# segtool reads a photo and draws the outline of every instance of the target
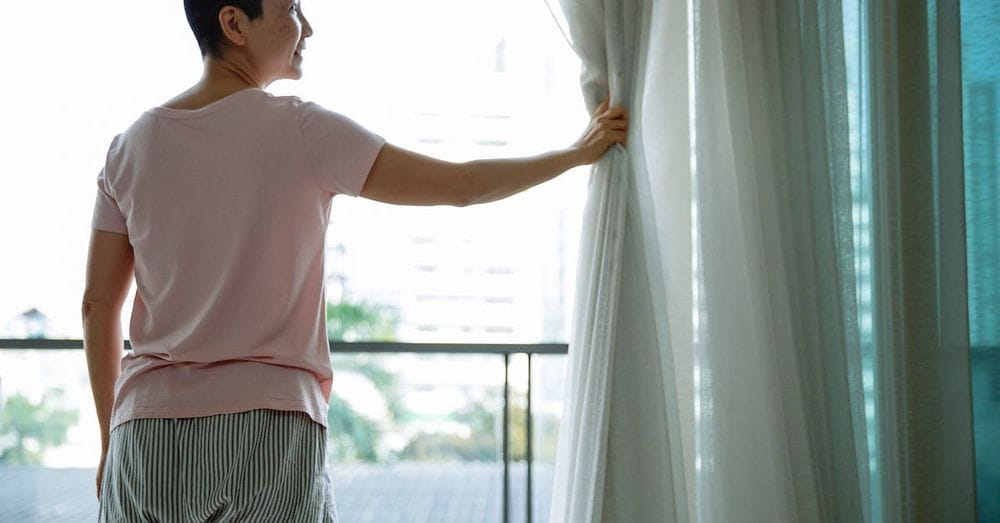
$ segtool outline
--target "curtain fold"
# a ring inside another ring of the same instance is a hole
[[[872,94],[872,236],[877,387],[876,419],[882,448],[878,459],[884,517],[888,521],[975,521],[975,495],[966,274],[961,111],[961,63],[957,0],[929,0],[920,2],[869,2],[865,14],[871,28],[869,84]]]

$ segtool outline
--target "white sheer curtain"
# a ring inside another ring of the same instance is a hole
[[[687,520],[685,464],[681,444],[673,366],[669,357],[669,330],[661,247],[656,226],[655,194],[650,190],[642,137],[644,113],[638,109],[644,88],[646,48],[644,35],[651,30],[649,21],[660,18],[651,2],[624,0],[620,2],[563,2],[568,38],[582,60],[581,84],[588,109],[592,111],[609,91],[612,105],[626,105],[631,117],[629,148],[614,146],[592,171],[582,230],[574,320],[567,371],[566,410],[561,422],[550,520],[555,521],[645,521],[674,513],[679,520]]]
[[[610,90],[612,103],[625,105],[632,117],[628,147],[614,149],[593,169],[581,241],[577,295],[567,374],[566,408],[562,419],[550,520],[555,521],[860,521],[869,519],[868,475],[852,246],[846,87],[840,1],[790,2],[775,0],[621,0],[563,0],[560,5],[568,37],[583,62],[581,85],[590,109]]]
[[[698,481],[698,519],[721,522],[740,515],[750,521],[862,521],[870,518],[861,359],[857,319],[851,211],[849,135],[841,5],[839,1],[787,2],[781,1],[729,2],[698,1],[695,49],[701,59],[696,62],[696,170],[701,267],[699,310],[704,317],[695,349],[701,380],[701,417],[697,430],[702,466]]]

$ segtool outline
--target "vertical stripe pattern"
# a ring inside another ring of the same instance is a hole
[[[305,412],[255,408],[248,411],[189,418],[144,418],[129,420],[111,431],[99,499],[99,522],[158,522],[167,523],[234,522],[269,522],[338,523],[334,494],[326,466],[326,428],[312,420]]]

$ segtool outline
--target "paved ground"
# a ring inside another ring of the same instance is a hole
[[[447,522],[502,522],[502,463],[459,463],[451,464],[404,462],[390,465],[331,465],[330,470],[342,523]],[[32,522],[95,522],[98,508],[94,490],[95,469],[59,469],[0,466],[0,522],[9,523]],[[552,475],[552,464],[536,463],[533,467],[533,522],[547,522]],[[525,506],[526,467],[523,463],[511,464],[510,519],[511,523],[526,521]]]

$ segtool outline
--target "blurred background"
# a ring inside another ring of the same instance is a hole
[[[579,168],[508,199],[467,208],[396,206],[341,195],[334,198],[326,245],[326,283],[331,341],[459,344],[444,352],[418,345],[378,353],[335,347],[331,357],[335,376],[330,406],[329,459],[340,516],[345,521],[502,521],[504,516],[504,418],[506,374],[508,519],[527,520],[528,352],[548,352],[531,355],[532,514],[537,522],[546,519],[562,396],[580,222],[590,169]],[[96,3],[55,0],[6,6],[12,25],[0,37],[9,78],[3,83],[0,176],[0,339],[81,340],[80,306],[96,179],[111,139],[150,107],[162,104],[198,81],[203,66],[185,17],[182,2],[107,1]],[[579,64],[544,2],[470,0],[305,2],[301,6],[315,33],[307,42],[301,81],[280,80],[266,89],[276,95],[293,94],[345,114],[399,146],[451,161],[532,155],[570,146],[590,121],[579,90]],[[80,521],[97,517],[94,477],[100,454],[99,432],[83,350],[36,342],[0,351],[0,521]],[[126,339],[134,284],[121,316]]]

